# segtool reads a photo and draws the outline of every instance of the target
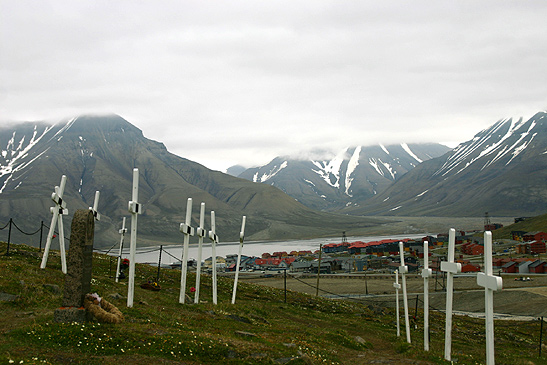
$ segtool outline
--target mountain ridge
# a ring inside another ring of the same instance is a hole
[[[409,145],[405,143],[400,144],[347,147],[330,158],[310,158],[306,159],[284,156],[276,157],[268,164],[260,167],[247,169],[238,176],[252,181],[270,184],[279,188],[305,205],[313,209],[328,211],[335,211],[356,203],[365,201],[385,189],[394,181],[424,161],[447,152],[449,148],[440,144],[426,143]]]
[[[139,219],[139,238],[149,243],[178,242],[183,238],[177,228],[184,219],[187,197],[193,197],[192,226],[199,223],[199,203],[206,202],[207,223],[211,209],[216,211],[217,230],[221,240],[238,241],[242,215],[248,215],[246,236],[250,239],[274,239],[286,237],[312,237],[320,235],[339,235],[339,225],[359,230],[375,221],[320,213],[305,207],[274,187],[250,182],[208,169],[197,163],[170,153],[162,143],[145,138],[141,130],[117,115],[84,115],[51,125],[44,123],[24,123],[16,128],[0,128],[0,219],[16,219],[34,227],[40,219],[47,222],[52,218],[48,213],[52,203],[49,197],[63,174],[68,176],[64,197],[71,215],[77,209],[86,209],[92,205],[95,191],[100,191],[99,211],[103,218],[97,225],[98,244],[104,246],[118,241],[117,228],[123,216],[128,216],[127,204],[131,197],[132,171],[134,167],[139,168],[139,201],[144,207],[144,213]],[[324,221],[332,221],[331,225],[325,226]]]
[[[472,139],[461,144],[445,155],[424,162],[398,180],[381,194],[369,200],[366,206],[345,209],[347,214],[394,215],[480,216],[487,211],[498,216],[516,216],[539,215],[545,212],[547,200],[547,189],[545,183],[547,176],[547,113],[538,112],[528,120],[507,118],[502,119],[477,134]]]

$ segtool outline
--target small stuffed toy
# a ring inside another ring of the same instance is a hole
[[[92,314],[99,322],[110,323],[120,323],[124,320],[123,314],[119,311],[117,307],[100,297],[96,292],[91,294],[86,294],[84,300],[84,306],[88,312]]]

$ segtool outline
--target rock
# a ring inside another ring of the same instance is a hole
[[[242,331],[235,331],[235,334],[245,337],[257,337],[257,335],[253,333]]]
[[[17,295],[15,295],[3,292],[0,292],[0,301],[6,301],[6,302],[10,301],[14,301],[18,299],[20,297]]]
[[[117,293],[113,293],[109,294],[109,296],[110,298],[118,300],[123,299],[123,296],[121,294]]]
[[[287,357],[285,358],[281,358],[274,360],[275,363],[280,364],[286,364],[294,360],[298,359],[298,357]]]
[[[58,285],[54,284],[43,284],[44,289],[45,289],[53,293],[54,294],[59,294],[60,292],[60,287]]]
[[[245,323],[251,324],[253,322],[247,318],[236,315],[230,314],[231,315],[226,315],[226,317],[240,322]]]

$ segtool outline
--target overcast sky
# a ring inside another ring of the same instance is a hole
[[[340,149],[348,146],[410,142],[443,142],[453,146],[468,139],[504,117],[527,117],[547,107],[547,0],[444,1],[327,1],[317,0],[261,1],[150,1],[0,0],[0,120],[57,120],[85,113],[117,113],[142,130],[146,137],[163,142],[171,152],[221,171],[234,164],[250,166],[268,163],[274,157],[316,148]]]

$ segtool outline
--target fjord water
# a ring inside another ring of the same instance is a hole
[[[285,252],[298,251],[304,251],[308,250],[314,252],[319,249],[321,244],[337,243],[341,243],[341,238],[317,238],[317,239],[282,241],[269,241],[245,242],[242,251],[242,255],[260,257],[264,253]],[[158,263],[160,251],[160,246],[154,246],[150,247],[139,247],[136,253],[136,262],[143,263]],[[163,247],[161,262],[164,264],[177,263],[182,256],[182,245],[167,245]],[[348,242],[360,241],[364,242],[377,241],[385,239],[392,239],[419,238],[424,237],[427,233],[421,234],[411,234],[384,236],[348,237]],[[239,242],[217,243],[216,250],[217,256],[225,256],[238,253]],[[205,259],[211,256],[211,243],[208,239],[202,246],[202,258]],[[198,255],[198,246],[196,242],[189,247],[189,257],[194,260]],[[129,247],[124,248],[122,257],[129,257]],[[117,249],[113,249],[109,254],[117,255]]]

